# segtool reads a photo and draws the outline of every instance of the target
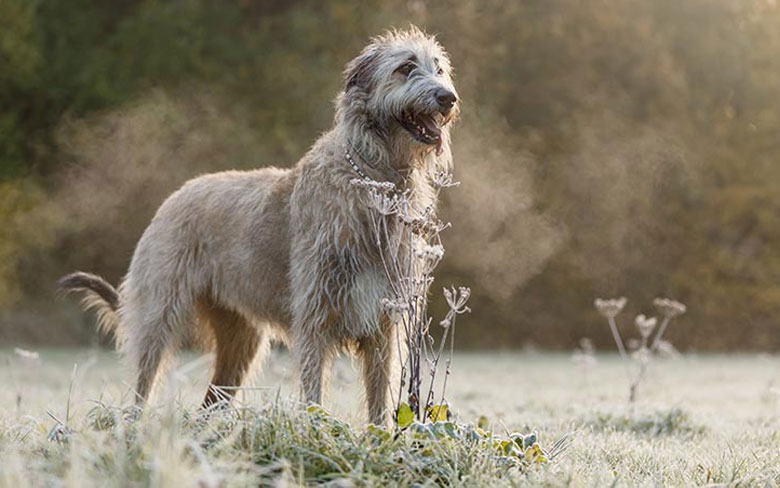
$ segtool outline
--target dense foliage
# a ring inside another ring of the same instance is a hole
[[[660,294],[687,302],[686,326],[668,331],[669,338],[681,348],[766,348],[780,345],[775,329],[780,315],[780,167],[775,160],[780,142],[780,9],[773,0],[626,0],[618,2],[557,0],[432,2],[338,1],[242,2],[125,0],[115,2],[0,0],[0,337],[4,341],[86,342],[93,334],[91,325],[52,298],[51,283],[63,272],[82,267],[118,281],[144,225],[167,193],[198,172],[294,162],[329,124],[343,66],[375,32],[413,22],[435,33],[451,53],[463,104],[463,119],[455,135],[456,177],[464,184],[449,195],[444,214],[455,224],[448,236],[440,285],[465,282],[473,286],[471,323],[459,331],[458,346],[478,347],[535,344],[570,347],[585,335],[606,346],[611,339],[590,307],[595,296],[628,295],[643,303]]]

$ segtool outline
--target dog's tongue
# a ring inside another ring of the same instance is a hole
[[[429,133],[434,134],[439,134],[440,129],[435,121],[432,117],[426,116],[420,116],[418,119],[419,123],[421,123]]]
[[[433,134],[437,137],[436,148],[436,154],[440,155],[442,151],[442,144],[441,129],[438,125],[433,117],[423,116],[418,119],[421,124],[425,127],[429,134]]]

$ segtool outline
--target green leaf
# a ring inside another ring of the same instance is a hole
[[[499,451],[504,455],[511,455],[514,448],[512,440],[501,439],[497,439],[493,441],[493,447]]]
[[[465,433],[465,439],[470,442],[475,443],[480,441],[484,436],[484,431],[480,432],[481,430],[480,428],[478,432],[478,430],[470,427]]]
[[[436,437],[435,432],[434,434],[433,424],[428,423],[424,424],[417,421],[413,421],[408,428],[413,434],[414,439],[432,439]]]
[[[541,448],[538,443],[534,443],[534,444],[527,448],[524,454],[525,460],[531,463],[547,463],[547,456]]]
[[[481,415],[478,419],[477,423],[477,427],[481,429],[487,429],[489,425],[489,421],[487,417],[483,415]]]
[[[309,405],[306,409],[306,412],[312,415],[317,415],[327,417],[329,416],[328,412],[320,406],[316,404],[311,404],[313,405]]]
[[[524,446],[524,435],[516,432],[513,433],[509,435],[509,437],[516,445],[523,449],[528,446]]]
[[[454,422],[449,421],[443,423],[444,430],[448,437],[455,439],[461,438],[458,428]]]
[[[523,437],[522,444],[523,449],[527,449],[533,445],[537,442],[537,437],[536,433],[532,433]]]
[[[449,417],[448,407],[445,403],[440,405],[435,405],[428,407],[427,411],[427,415],[429,419],[433,422],[443,421],[447,421]]]
[[[406,403],[401,403],[398,409],[396,417],[396,424],[400,429],[404,429],[410,425],[411,425],[414,420],[414,414],[410,406]]]
[[[437,438],[450,438],[455,439],[459,438],[454,422],[446,421],[438,421],[430,424],[431,430]]]
[[[391,434],[386,430],[379,426],[373,424],[369,424],[366,428],[367,433],[375,439],[381,442],[388,442],[391,438]]]

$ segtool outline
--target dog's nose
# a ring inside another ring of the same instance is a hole
[[[439,105],[443,110],[447,110],[453,107],[457,99],[456,95],[450,91],[445,89],[438,89],[435,94],[435,97]]]

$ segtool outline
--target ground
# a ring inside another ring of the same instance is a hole
[[[536,432],[543,448],[568,435],[571,443],[562,456],[505,481],[509,483],[590,486],[741,484],[779,485],[780,481],[780,387],[780,358],[764,355],[689,355],[655,360],[632,408],[628,403],[628,383],[624,364],[614,355],[599,355],[595,364],[576,363],[568,354],[529,352],[458,353],[454,360],[446,397],[460,423],[476,423],[480,416],[486,416],[494,433]],[[128,376],[113,352],[97,349],[37,350],[37,358],[7,348],[0,351],[0,486],[46,485],[63,486],[141,485],[174,486],[184,485],[223,486],[254,484],[264,475],[262,456],[249,459],[258,470],[232,470],[223,450],[218,455],[201,441],[198,449],[178,422],[196,415],[198,403],[205,389],[210,358],[187,354],[180,358],[166,387],[157,392],[155,410],[170,413],[171,423],[158,422],[153,445],[137,445],[136,439],[112,445],[105,434],[126,424],[103,429],[94,409],[97,400],[107,409],[129,405]],[[259,409],[274,405],[292,405],[296,380],[287,354],[275,351],[249,389],[240,393],[242,404]],[[335,366],[324,408],[361,432],[365,430],[359,378],[351,362],[342,358]],[[296,464],[303,458],[285,460],[289,484],[312,482]],[[188,461],[172,446],[185,445]],[[449,483],[477,484],[453,478]],[[374,478],[355,477],[366,484]]]

